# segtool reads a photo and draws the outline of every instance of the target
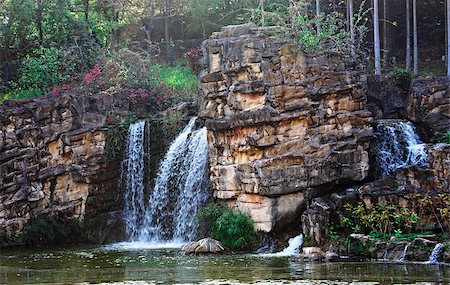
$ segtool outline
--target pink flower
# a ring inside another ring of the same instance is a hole
[[[85,75],[85,79],[87,84],[88,84],[93,80],[93,76],[89,73]]]
[[[114,122],[114,118],[110,117],[109,117],[105,120],[109,123],[110,123]]]
[[[70,86],[66,84],[64,84],[62,88],[62,89],[66,91],[69,90],[70,90]]]
[[[52,88],[52,92],[50,92],[54,95],[58,95],[59,93],[58,87],[54,86]]]
[[[132,98],[136,98],[137,95],[135,93],[131,93],[129,96]]]
[[[156,98],[161,101],[165,99],[164,98],[162,94],[161,93],[157,95]]]
[[[144,69],[140,69],[140,73],[143,74],[146,72]]]
[[[148,97],[148,93],[144,92],[142,93],[141,94],[141,98],[146,99]]]
[[[97,75],[101,73],[101,71],[98,66],[99,65],[95,65],[91,72],[92,75]]]

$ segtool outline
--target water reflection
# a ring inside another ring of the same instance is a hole
[[[95,283],[106,282],[140,281],[170,283],[197,283],[209,281],[213,284],[221,280],[230,284],[232,280],[243,283],[252,283],[272,280],[283,281],[320,280],[328,284],[339,281],[345,283],[358,281],[365,282],[376,282],[373,284],[400,284],[404,283],[413,284],[417,282],[431,282],[431,284],[446,284],[450,279],[450,266],[427,264],[402,264],[380,263],[347,262],[331,263],[306,263],[289,257],[262,257],[251,255],[202,256],[194,257],[179,255],[175,249],[114,250],[106,248],[75,248],[70,250],[64,250],[52,249],[40,252],[27,250],[0,252],[0,284],[72,283],[87,282]]]

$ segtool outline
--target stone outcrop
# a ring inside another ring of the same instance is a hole
[[[419,129],[424,136],[429,139],[435,136],[442,135],[449,131],[450,131],[450,80],[446,77],[428,77],[414,80],[411,87],[411,91],[407,99],[406,114],[407,112],[407,118],[419,125]]]
[[[367,149],[372,135],[372,114],[367,110],[365,93],[366,77],[357,65],[337,54],[324,54],[316,56],[308,56],[289,43],[267,35],[266,31],[249,25],[226,27],[204,42],[202,62],[204,69],[200,76],[201,84],[205,97],[200,116],[206,120],[210,150],[211,179],[215,197],[224,201],[253,218],[257,230],[268,232],[276,231],[294,222],[299,223],[299,212],[310,198],[334,191],[339,188],[338,184],[353,181],[360,181],[366,178],[369,166]]]
[[[6,101],[0,108],[0,230],[10,233],[20,232],[29,221],[38,218],[56,216],[60,218],[84,220],[86,213],[94,216],[112,205],[102,205],[100,197],[108,197],[115,196],[108,192],[117,190],[112,185],[116,182],[114,178],[118,176],[117,164],[104,162],[103,157],[105,146],[105,135],[102,129],[104,125],[107,105],[106,100],[95,97],[62,95],[11,101]],[[92,205],[87,209],[88,204]]]
[[[307,210],[302,214],[302,224],[304,235],[313,238],[317,244],[322,244],[327,241],[330,228],[330,224],[339,225],[338,217],[340,212],[345,212],[346,205],[355,205],[362,203],[366,209],[371,209],[376,205],[391,205],[397,209],[406,208],[412,212],[417,213],[419,218],[414,227],[414,231],[442,231],[442,223],[449,218],[442,217],[437,219],[438,208],[432,210],[433,206],[445,209],[446,197],[450,197],[450,144],[436,144],[428,146],[428,167],[407,166],[396,169],[391,176],[383,176],[376,180],[340,193],[335,193],[327,197],[322,197],[313,199]],[[436,199],[441,196],[444,199]]]

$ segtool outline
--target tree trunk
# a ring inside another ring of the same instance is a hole
[[[406,67],[405,67],[407,71],[410,71],[411,67],[411,28],[410,9],[410,0],[406,0]]]
[[[89,33],[89,0],[83,0],[84,8],[85,24],[86,33]]]
[[[316,0],[315,3],[316,1],[316,14],[317,20],[320,16],[320,12],[321,14],[320,7],[320,0]],[[320,25],[318,22],[316,27],[317,29],[317,34],[320,34]]]
[[[166,56],[168,57],[170,53],[170,40],[169,21],[171,18],[171,13],[170,0],[166,0],[165,4],[166,4],[165,10],[164,27],[165,34],[166,50]]]
[[[38,32],[39,38],[39,42],[41,46],[43,43],[44,38],[42,21],[43,19],[43,2],[42,0],[38,0],[37,2],[36,19],[36,24]]]
[[[449,57],[450,53],[450,0],[447,0],[447,76],[450,77],[450,61],[448,57]]]
[[[348,0],[349,16],[349,27],[351,39],[351,54],[354,59],[356,57],[355,40],[354,21],[354,17],[353,19],[354,14],[353,9],[353,0]]]
[[[413,36],[414,54],[413,58],[414,68],[414,74],[417,75],[418,75],[418,39],[417,20],[417,9],[416,0],[413,0]]]
[[[374,43],[375,63],[375,75],[381,75],[381,68],[380,49],[380,44],[379,23],[379,9],[378,0],[374,0]]]
[[[385,68],[387,67],[388,59],[389,48],[388,45],[388,18],[389,20],[388,13],[387,0],[383,0],[383,13],[384,17],[383,26],[383,60]]]
[[[264,26],[265,24],[265,15],[264,4],[264,0],[260,0],[261,17],[261,26]]]

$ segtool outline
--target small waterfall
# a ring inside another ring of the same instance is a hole
[[[404,260],[405,262],[407,252],[410,245],[410,243],[409,243],[407,244],[406,244],[401,257],[400,257],[399,261],[403,262]]]
[[[125,194],[124,217],[126,224],[126,231],[130,240],[135,240],[139,234],[139,227],[142,223],[142,221],[145,211],[144,184],[145,162],[144,160],[146,152],[145,145],[145,121],[140,121],[129,126],[127,146],[125,157],[122,163],[122,182],[125,186]]]
[[[378,124],[376,128],[377,143],[375,147],[376,157],[377,162],[380,169],[383,174],[389,174],[396,169],[408,165],[412,165],[425,166],[427,162],[427,156],[425,148],[426,145],[421,141],[412,123],[407,121],[389,120],[381,120]]]
[[[208,146],[206,136],[206,128],[194,131],[194,127],[196,118],[193,118],[171,145],[163,160],[160,165],[154,188],[150,195],[143,225],[139,232],[138,241],[189,241],[195,238],[197,226],[195,219],[197,211],[206,201],[208,197],[207,191],[208,185],[207,165],[208,159]]]
[[[438,263],[438,261],[442,253],[443,247],[444,246],[440,243],[438,243],[434,248],[431,254],[430,255],[428,262],[434,264],[434,263]]]
[[[277,257],[290,256],[298,254],[303,243],[303,235],[301,234],[297,236],[289,239],[288,243],[288,247],[287,247],[281,251],[276,253],[264,254],[259,254],[262,256],[266,256],[270,257],[274,256]]]

